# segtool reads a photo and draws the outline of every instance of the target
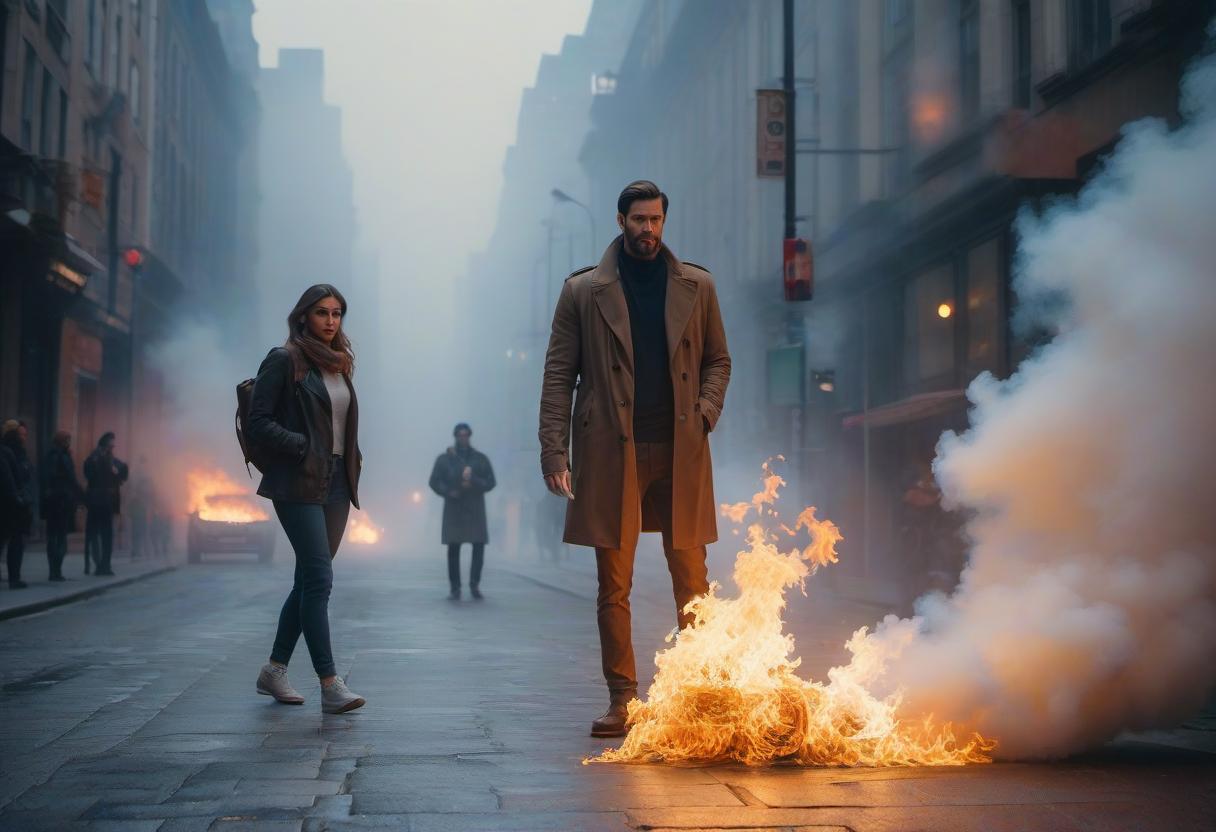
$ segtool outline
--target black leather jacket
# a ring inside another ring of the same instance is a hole
[[[264,358],[256,378],[250,403],[248,437],[266,450],[269,461],[258,491],[262,497],[288,502],[325,503],[329,491],[333,445],[332,411],[329,396],[320,373],[313,366],[299,383],[294,380],[290,355],[285,348],[275,348]],[[358,403],[353,386],[347,379],[351,397],[347,416],[343,458],[347,473],[352,504],[358,509],[358,483],[363,459],[358,447]]]

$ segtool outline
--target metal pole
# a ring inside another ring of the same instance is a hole
[[[787,130],[785,152],[785,223],[784,237],[788,239],[796,237],[796,162],[797,156],[794,61],[794,0],[783,0],[783,87],[785,98],[787,121]]]

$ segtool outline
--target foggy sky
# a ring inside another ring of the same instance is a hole
[[[263,65],[276,65],[279,47],[322,48],[326,55],[326,99],[343,110],[343,143],[355,178],[355,199],[364,242],[378,251],[385,272],[410,270],[439,282],[463,270],[468,253],[483,247],[492,228],[505,148],[513,142],[521,91],[534,82],[542,54],[559,52],[564,35],[583,31],[591,0],[344,0],[257,0],[254,27]]]

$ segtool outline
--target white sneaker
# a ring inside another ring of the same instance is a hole
[[[364,698],[352,692],[346,685],[341,677],[336,677],[330,685],[321,685],[322,707],[323,713],[334,714],[343,713],[359,708],[365,704]]]
[[[274,697],[278,702],[286,704],[300,705],[304,703],[304,697],[292,687],[287,677],[287,668],[272,663],[268,663],[261,668],[256,685],[257,693]]]

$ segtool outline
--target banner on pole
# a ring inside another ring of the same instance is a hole
[[[757,176],[763,178],[784,178],[786,171],[786,144],[788,136],[786,96],[784,90],[762,89],[757,91]]]

